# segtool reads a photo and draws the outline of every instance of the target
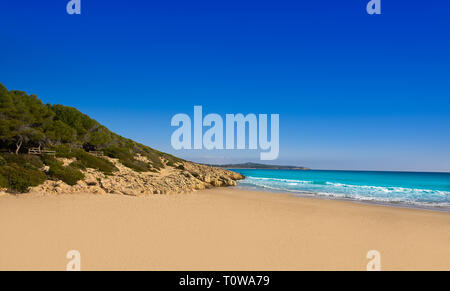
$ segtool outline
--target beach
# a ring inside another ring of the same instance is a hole
[[[294,197],[288,194],[280,194],[242,190],[231,188],[216,188],[184,194],[132,196],[112,194],[73,194],[47,195],[35,193],[16,195],[3,194],[0,198],[0,270],[65,270],[69,261],[66,257],[67,251],[76,250],[81,253],[81,270],[366,270],[368,250],[376,250],[381,254],[381,270],[450,270],[450,213],[446,212],[391,207],[344,201]]]

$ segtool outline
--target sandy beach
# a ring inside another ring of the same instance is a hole
[[[289,195],[245,191],[229,188],[217,188],[183,195],[151,195],[142,197],[84,194],[59,195],[26,194],[17,196],[7,195],[0,196],[0,270],[65,270],[67,262],[66,253],[70,250],[78,250],[81,255],[81,270],[365,270],[368,262],[366,255],[369,250],[378,250],[381,255],[382,270],[450,270],[450,213],[413,209],[407,209],[347,202],[293,197]]]

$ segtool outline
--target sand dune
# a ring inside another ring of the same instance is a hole
[[[175,195],[152,195],[144,197],[134,197],[118,195],[95,195],[91,194],[51,195],[28,194],[17,196],[3,195],[0,199],[0,270],[65,270],[67,262],[66,253],[70,250],[78,250],[81,255],[81,269],[86,270],[330,270],[365,270],[368,262],[366,255],[369,250],[380,251],[382,270],[432,270],[439,269],[450,270],[450,213],[359,204],[351,202],[321,200],[292,197],[288,195],[251,192],[233,189],[218,188],[189,194]]]

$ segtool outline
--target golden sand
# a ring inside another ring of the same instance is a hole
[[[378,250],[381,255],[381,266],[383,270],[450,270],[450,213],[361,204],[352,202],[299,198],[288,195],[254,192],[226,188],[220,188],[188,194],[136,197],[113,195],[76,194],[70,195],[49,195],[27,194],[18,196],[4,195],[0,197],[0,270],[65,270],[68,260],[65,256],[69,250],[78,250],[81,255],[81,270],[331,270],[365,270],[368,262],[366,255],[369,250]]]

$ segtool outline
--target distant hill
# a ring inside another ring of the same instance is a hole
[[[294,170],[310,170],[309,168],[296,166],[290,166],[272,165],[255,163],[247,162],[249,163],[233,164],[215,165],[211,165],[211,166],[223,168],[238,169],[275,169]]]

